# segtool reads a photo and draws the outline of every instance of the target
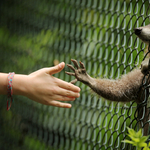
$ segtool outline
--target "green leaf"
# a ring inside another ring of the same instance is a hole
[[[147,146],[145,147],[144,148],[143,150],[150,150]]]
[[[142,129],[141,129],[137,132],[136,133],[136,137],[142,137]]]
[[[125,139],[126,140],[121,141],[125,143],[134,144],[134,142],[132,141],[127,140]]]
[[[146,149],[144,150],[150,150],[147,146],[147,143],[145,143],[148,138],[148,136],[142,136],[142,129],[141,129],[137,132],[136,132],[132,129],[127,127],[129,134],[128,135],[131,139],[133,141],[125,140],[121,142],[123,142],[131,144],[135,146],[139,149],[143,147]],[[150,147],[150,142],[149,145]]]
[[[140,142],[146,142],[146,141],[148,138],[148,136],[144,136],[140,138]]]
[[[128,131],[131,136],[134,136],[136,133],[134,130],[128,127],[127,126]]]
[[[133,141],[137,143],[140,142],[140,138],[135,137],[129,134],[128,135]]]
[[[140,147],[146,147],[148,145],[146,143],[142,142],[138,144]]]

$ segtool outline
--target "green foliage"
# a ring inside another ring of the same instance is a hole
[[[141,148],[145,147],[144,148],[143,150],[150,150],[150,142],[149,142],[148,146],[146,142],[148,138],[148,136],[143,136],[142,133],[142,129],[141,129],[137,132],[132,129],[127,127],[129,134],[128,135],[131,139],[131,141],[126,139],[123,141],[121,142],[132,144],[132,145],[137,147],[137,150],[141,150]]]

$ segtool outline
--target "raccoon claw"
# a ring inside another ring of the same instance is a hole
[[[73,80],[69,83],[74,84],[79,80],[75,79]]]
[[[85,66],[84,65],[80,60],[79,64],[80,62],[80,67],[77,61],[73,59],[70,60],[74,63],[74,66],[78,69],[75,69],[72,65],[68,64],[66,65],[74,72],[66,72],[66,74],[73,76],[77,77],[76,78],[76,79],[70,82],[73,83],[73,84],[77,82],[78,81],[80,81],[86,84],[90,83],[89,82],[89,77],[87,73],[86,72]]]

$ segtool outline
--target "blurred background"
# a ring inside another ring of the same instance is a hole
[[[81,61],[85,64],[88,73],[92,76],[98,78],[118,79],[121,75],[129,72],[139,66],[144,56],[144,52],[146,45],[139,40],[135,35],[133,29],[137,27],[149,24],[150,10],[149,8],[150,0],[138,0],[134,1],[130,0],[67,0],[6,0],[0,2],[0,72],[14,72],[18,74],[28,74],[41,68],[54,66],[63,61],[67,64],[71,64],[71,58]],[[136,149],[130,145],[120,142],[126,138],[127,126],[137,130],[139,129],[139,123],[137,110],[138,108],[135,102],[125,103],[114,103],[99,97],[92,93],[90,89],[79,81],[76,85],[81,88],[80,98],[71,103],[73,108],[67,109],[41,105],[21,96],[14,96],[14,101],[10,111],[6,111],[6,96],[0,96],[0,149],[3,150],[91,150],[131,150]],[[71,71],[66,66],[63,71],[55,75],[55,76],[68,82],[75,78],[65,75],[65,71]]]

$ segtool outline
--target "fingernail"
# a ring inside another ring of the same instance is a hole
[[[73,106],[70,104],[68,104],[67,108],[71,108]]]
[[[64,62],[61,62],[59,65],[60,68],[63,68],[65,64]]]
[[[77,92],[80,92],[81,90],[78,86]]]
[[[59,66],[59,68],[62,68],[62,63],[60,63]]]

